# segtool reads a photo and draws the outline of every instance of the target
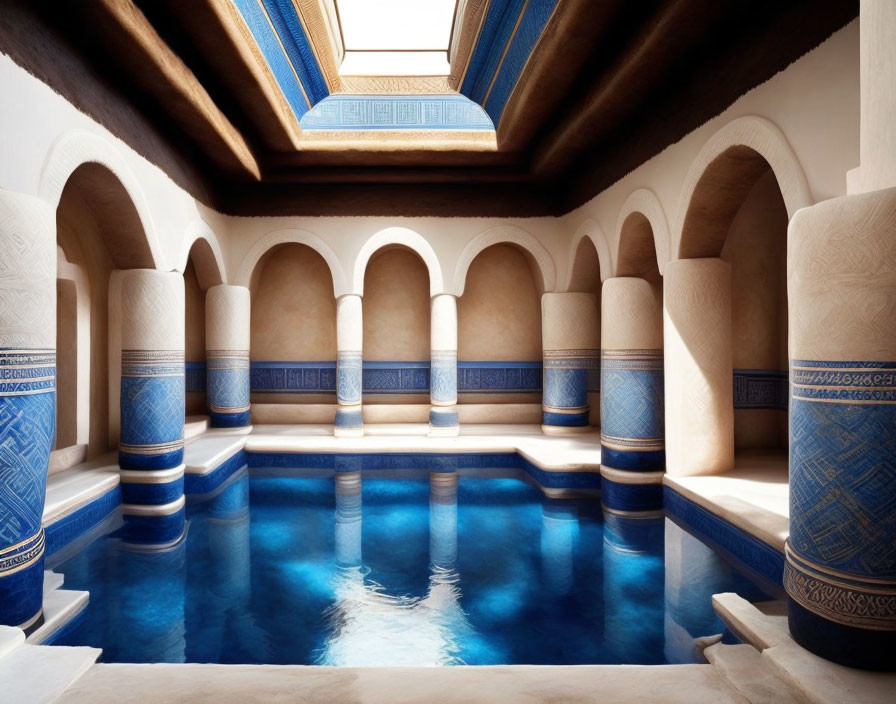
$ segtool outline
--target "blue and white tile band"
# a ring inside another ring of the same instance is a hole
[[[875,630],[896,631],[896,492],[892,491],[896,484],[896,362],[791,360],[791,526],[785,572],[785,586],[791,599],[808,611],[844,626]]]
[[[337,402],[341,405],[355,405],[361,403],[362,381],[362,355],[360,351],[342,351],[337,353],[336,378],[336,384]]]
[[[430,387],[431,401],[433,405],[455,405],[457,401],[457,351],[435,351],[431,352]]]
[[[247,287],[222,284],[208,288],[206,296],[206,350],[207,372],[207,402],[212,427],[243,427],[250,424],[250,324],[251,306],[250,293]]]
[[[645,472],[663,471],[665,464],[664,441],[664,362],[662,349],[603,350],[601,356],[601,435],[601,465],[616,469]]]
[[[209,413],[213,427],[242,427],[250,424],[250,363],[248,350],[207,350],[207,393]]]
[[[121,402],[121,435],[119,449],[119,465],[124,469],[165,469],[178,466],[183,462],[183,435],[185,411],[185,387],[183,351],[122,350]]]
[[[590,372],[599,368],[600,363],[598,350],[544,350],[543,371],[543,425],[576,427],[589,425],[588,383]]]

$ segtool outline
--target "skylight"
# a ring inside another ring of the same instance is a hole
[[[381,76],[434,75],[445,75],[449,73],[448,51],[457,0],[336,0],[336,4],[345,55],[340,71],[341,75],[377,75]]]

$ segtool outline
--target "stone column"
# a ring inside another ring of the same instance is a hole
[[[596,296],[585,293],[547,293],[542,296],[543,388],[543,432],[547,434],[566,434],[589,431],[588,378],[599,373],[599,313]]]
[[[662,507],[662,478],[665,465],[662,294],[660,289],[639,278],[620,277],[607,280],[602,287],[601,374],[601,468],[602,499],[606,510],[621,512],[659,511]]]
[[[666,472],[674,476],[722,473],[731,470],[734,462],[731,273],[730,265],[718,258],[674,260],[667,265],[664,280],[665,419]]]
[[[54,211],[37,198],[0,189],[0,624],[29,629],[39,622],[42,615],[44,536],[42,521],[49,456],[55,436],[56,252]]]
[[[362,436],[364,432],[362,417],[362,350],[363,334],[362,297],[354,294],[347,294],[337,299],[337,360],[336,375],[337,407],[335,419],[334,436]]]
[[[456,297],[449,294],[433,296],[431,306],[431,373],[430,377],[431,405],[429,421],[430,429],[428,434],[442,436],[455,436],[460,432],[456,405],[457,401],[457,318]]]
[[[798,212],[790,223],[788,247],[789,342],[791,374],[790,445],[790,534],[786,547],[784,585],[789,597],[789,625],[795,640],[816,654],[845,665],[875,669],[896,670],[896,192],[896,188],[828,200]]]
[[[185,405],[184,350],[184,278],[176,273],[142,269],[121,272],[122,309],[121,314],[121,425],[119,460],[127,542],[165,545],[179,541],[184,529],[183,460]]]
[[[207,393],[209,413],[212,427],[244,427],[250,425],[250,293],[246,287],[222,284],[209,288],[206,295],[206,331]]]

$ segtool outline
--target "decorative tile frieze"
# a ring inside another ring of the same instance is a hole
[[[522,362],[502,361],[492,362],[458,361],[457,367],[458,375],[458,393],[496,393],[500,394],[513,393],[539,393],[542,389],[542,362]]]
[[[749,369],[733,369],[733,396],[735,409],[770,409],[787,411],[788,406],[788,372],[777,370]]]

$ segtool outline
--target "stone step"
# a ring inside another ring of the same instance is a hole
[[[59,589],[64,583],[64,574],[54,572],[50,570],[46,570],[44,573],[44,583],[43,590],[45,594],[55,589]]]
[[[731,645],[718,643],[705,649],[704,654],[709,662],[718,670],[720,676],[740,695],[751,704],[777,704],[781,702],[792,702],[796,704],[808,704],[808,700],[775,673],[774,669],[770,664],[754,647],[745,644]]]
[[[193,416],[187,416],[185,420],[184,431],[184,438],[185,442],[189,441],[205,432],[209,429],[209,417],[204,415],[195,415]]]
[[[92,667],[101,653],[99,649],[84,647],[38,646],[26,644],[15,648],[0,659],[0,683],[2,683],[2,701],[18,704],[41,704],[53,701]]]
[[[23,631],[18,628],[7,626],[0,626],[0,659],[12,651],[25,643],[25,636]]]

